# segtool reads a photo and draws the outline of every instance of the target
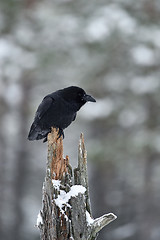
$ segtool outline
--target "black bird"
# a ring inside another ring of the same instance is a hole
[[[51,127],[55,127],[59,129],[58,134],[58,138],[62,136],[64,137],[64,134],[63,129],[67,128],[71,123],[71,122],[75,120],[77,111],[88,101],[92,102],[96,102],[96,100],[91,96],[87,94],[86,93],[83,89],[75,86],[70,86],[72,87],[65,88],[52,93],[45,96],[38,108],[35,115],[34,122],[32,123],[28,137],[29,140],[37,140],[45,138],[43,142],[46,142],[48,133],[51,132]]]

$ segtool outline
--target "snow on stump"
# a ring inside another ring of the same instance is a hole
[[[42,209],[38,215],[37,220],[37,226],[40,230],[40,234],[41,240],[92,240],[96,239],[99,231],[105,226],[117,218],[113,213],[109,213],[104,215],[97,219],[93,219],[91,211],[88,182],[87,169],[87,154],[85,149],[84,140],[83,134],[81,134],[78,152],[78,167],[74,171],[74,176],[72,176],[72,168],[69,164],[69,159],[67,155],[65,159],[63,157],[63,142],[62,137],[57,140],[58,134],[57,129],[53,128],[50,134],[48,134],[48,156],[47,161],[45,182],[43,183],[42,202]]]

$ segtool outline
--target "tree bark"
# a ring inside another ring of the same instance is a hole
[[[58,139],[57,131],[54,127],[49,135],[48,133],[48,154],[45,181],[43,185],[42,202],[42,209],[39,214],[37,220],[37,226],[40,230],[41,240],[92,240],[96,239],[99,231],[105,226],[117,218],[113,213],[106,214],[99,218],[93,219],[91,211],[88,182],[87,169],[87,153],[85,149],[84,140],[83,134],[81,134],[78,152],[78,167],[74,171],[74,176],[72,176],[72,168],[69,164],[69,157],[63,158],[63,142],[62,137]]]

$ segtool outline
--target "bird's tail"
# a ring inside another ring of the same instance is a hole
[[[28,136],[28,140],[30,140],[31,141],[40,139],[39,136],[38,132],[35,130],[33,130],[29,132]]]
[[[32,141],[35,140],[39,140],[44,138],[47,137],[47,136],[49,132],[48,130],[43,131],[40,129],[33,123],[29,132],[28,136],[28,140]]]
[[[39,134],[34,123],[31,125],[31,126],[28,136],[28,140],[33,141],[33,140],[37,140],[37,138]]]

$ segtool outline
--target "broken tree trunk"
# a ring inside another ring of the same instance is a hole
[[[92,240],[96,239],[99,231],[105,226],[117,218],[113,213],[109,213],[102,216],[100,218],[94,219],[92,217],[90,202],[88,182],[87,169],[87,154],[85,149],[84,140],[83,134],[81,134],[78,152],[78,167],[74,171],[73,177],[72,174],[72,169],[69,163],[69,159],[67,155],[65,159],[63,157],[63,142],[62,137],[57,139],[58,134],[56,129],[52,127],[52,132],[48,136],[48,154],[46,170],[46,175],[44,185],[43,183],[42,209],[39,214],[37,220],[37,225],[40,231],[41,240]]]

